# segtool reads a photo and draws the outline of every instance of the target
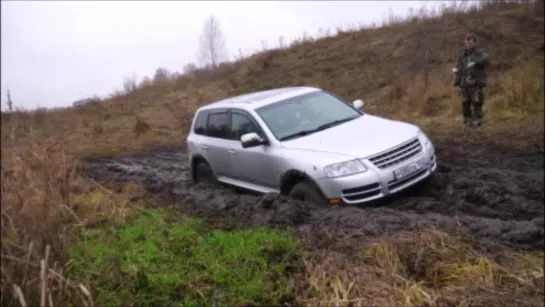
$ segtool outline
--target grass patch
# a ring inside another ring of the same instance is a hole
[[[543,290],[535,292],[543,282],[543,253],[519,254],[500,247],[493,257],[480,246],[480,243],[461,235],[433,230],[425,230],[414,236],[396,238],[372,245],[362,253],[364,262],[377,268],[377,275],[390,279],[395,288],[397,303],[406,306],[451,306],[494,305],[538,305],[542,302]]]
[[[480,242],[458,233],[428,229],[409,235],[398,235],[375,239],[365,247],[355,248],[356,242],[346,243],[353,252],[349,254],[323,250],[305,252],[306,267],[305,272],[306,285],[298,291],[298,303],[309,306],[516,306],[543,306],[543,297],[544,265],[543,252],[515,252],[507,248],[499,246],[488,248]]]
[[[166,208],[145,211],[129,218],[123,226],[106,225],[95,228],[79,228],[76,235],[82,240],[69,248],[68,273],[77,280],[86,280],[96,292],[94,296],[97,304],[105,306],[128,304],[136,306],[193,306],[277,305],[292,299],[294,285],[291,274],[298,265],[300,254],[299,244],[288,231],[264,228],[226,232],[208,229],[200,220],[184,217],[173,216]]]

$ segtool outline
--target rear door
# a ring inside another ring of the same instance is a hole
[[[209,163],[217,177],[229,176],[230,166],[231,165],[228,152],[230,143],[230,122],[229,111],[226,109],[215,109],[209,111],[206,133],[207,131],[207,140],[203,144],[202,149],[207,152],[206,156]]]
[[[208,110],[201,110],[197,114],[188,137],[186,141],[190,160],[195,154],[201,154],[205,159],[209,160],[207,156],[208,151],[205,149],[209,147],[208,142],[206,135],[206,130],[208,119]]]

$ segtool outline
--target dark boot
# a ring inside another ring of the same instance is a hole
[[[473,122],[473,126],[477,127],[481,127],[482,123],[482,120],[479,118],[475,119]]]
[[[472,127],[473,125],[473,121],[469,118],[464,118],[464,122],[463,120],[464,125],[468,127]]]

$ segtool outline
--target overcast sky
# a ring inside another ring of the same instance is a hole
[[[25,108],[67,106],[76,100],[97,94],[102,97],[122,88],[123,76],[135,74],[140,79],[145,76],[152,76],[156,68],[164,67],[172,71],[181,71],[185,63],[196,62],[199,37],[205,20],[212,14],[217,18],[226,39],[226,45],[231,56],[236,55],[240,49],[246,52],[262,49],[262,40],[269,46],[277,45],[280,36],[290,41],[306,32],[315,36],[319,29],[335,28],[339,25],[381,23],[392,12],[396,15],[405,15],[410,7],[417,9],[425,5],[424,1],[279,1],[275,2],[257,1],[223,2],[201,1],[197,2],[183,1],[96,1],[51,1],[1,1],[1,108],[5,110],[6,90],[9,86],[14,104]]]

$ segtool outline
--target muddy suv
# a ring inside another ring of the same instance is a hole
[[[263,193],[275,192],[289,195],[298,199],[309,200],[321,205],[334,204],[358,204],[378,199],[411,186],[430,176],[436,169],[434,146],[425,134],[416,126],[367,114],[362,111],[364,104],[360,99],[350,104],[332,94],[317,88],[303,87],[289,87],[257,92],[226,99],[199,108],[194,115],[187,141],[192,177],[195,182],[204,181],[220,182]]]

